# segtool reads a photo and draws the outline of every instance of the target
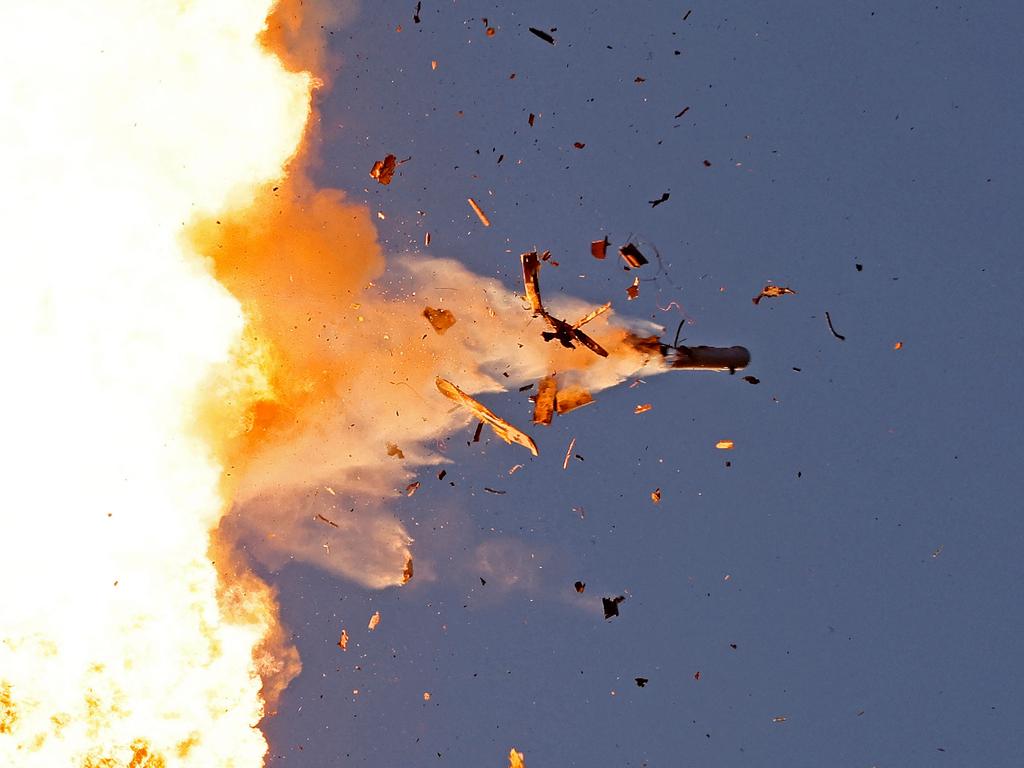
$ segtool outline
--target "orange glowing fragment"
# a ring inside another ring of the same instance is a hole
[[[634,409],[634,414],[641,414],[651,410],[653,406],[651,403],[646,403],[642,404],[638,404]]]
[[[426,701],[430,701],[431,697],[431,696],[430,692],[424,692],[423,695],[423,700]]]
[[[637,299],[639,295],[639,278],[637,275],[631,285],[627,287],[626,291],[627,295],[627,299],[631,301]]]
[[[602,260],[606,258],[607,252],[607,247],[611,244],[607,236],[606,236],[601,240],[592,241],[590,249],[591,255],[595,258]]]
[[[402,585],[406,584],[413,579],[413,561],[411,557],[407,558],[403,572]]]
[[[795,295],[797,292],[787,287],[768,284],[763,287],[758,295],[751,299],[755,305],[759,304],[762,298],[774,298],[789,294]]]
[[[421,484],[418,480],[414,482],[409,484],[405,487],[405,492],[407,496],[412,496],[419,488]]]
[[[368,623],[368,628],[370,631],[374,631],[380,623],[381,616],[379,611],[376,611],[371,617]]]
[[[715,448],[722,450],[732,450],[734,447],[734,441],[730,440],[720,440],[716,442]]]
[[[594,398],[589,391],[577,385],[574,385],[558,391],[556,398],[556,408],[559,415],[567,413],[578,408],[594,402]]]
[[[654,504],[659,504],[661,500],[662,494],[660,488],[656,488],[650,495],[651,499]]]
[[[343,651],[347,651],[347,649],[349,638],[347,631],[343,629],[340,636],[338,643],[338,647]]]
[[[470,197],[466,200],[481,222],[486,227],[490,227],[490,222],[487,216],[474,199]]]
[[[528,449],[534,456],[538,455],[538,448],[531,438],[520,430],[499,417],[479,402],[445,379],[438,377],[435,381],[435,385],[444,396],[468,409],[482,421],[488,424],[497,435],[507,443],[516,443]]]
[[[436,60],[432,60],[431,63],[431,68],[432,70],[436,70],[438,66],[438,62]]]
[[[386,446],[387,450],[387,455],[396,457],[399,459],[405,459],[404,453],[396,444],[388,442]]]
[[[375,179],[379,183],[383,185],[389,185],[392,179],[397,165],[396,155],[388,154],[383,160],[379,160],[374,162],[369,174],[371,178]]]
[[[772,723],[782,723],[787,721],[788,717],[784,715],[780,715],[772,718]]]
[[[453,313],[446,309],[435,309],[428,306],[423,311],[423,315],[439,335],[443,335],[446,331],[456,323],[456,319]]]
[[[898,350],[902,349],[903,345],[902,341],[898,341],[894,344],[893,348],[894,350]]]
[[[514,748],[511,748],[509,755],[509,768],[525,768],[524,753],[518,751]]]
[[[535,398],[533,420],[534,424],[550,425],[552,420],[555,409],[557,386],[554,376],[548,376],[538,381],[538,392]]]

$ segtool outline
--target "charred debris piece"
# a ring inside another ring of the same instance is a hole
[[[446,331],[456,323],[456,317],[452,312],[446,309],[437,309],[427,306],[423,311],[423,315],[439,335],[443,335]]]
[[[546,426],[551,424],[553,416],[556,412],[561,415],[593,402],[593,398],[589,391],[581,387],[574,385],[559,390],[555,376],[547,376],[538,382],[538,393],[531,397],[534,401],[534,408],[533,423]]]
[[[610,241],[606,235],[602,240],[591,241],[590,252],[593,257],[601,260],[605,259],[607,255],[607,249],[610,244]]]
[[[638,268],[649,263],[648,260],[642,253],[634,243],[630,242],[619,248],[619,254],[625,260],[629,267]]]
[[[604,617],[606,620],[619,615],[618,605],[625,601],[625,596],[621,595],[613,598],[602,597],[602,601],[604,613]]]
[[[537,251],[521,254],[525,291],[534,315],[542,317],[553,330],[541,333],[546,342],[556,339],[565,347],[574,349],[576,341],[600,356],[607,357],[609,353],[602,346],[581,330],[581,327],[607,311],[611,306],[610,302],[595,309],[575,323],[571,324],[548,313],[544,307],[540,296],[539,279],[540,262],[550,257],[550,251],[540,255]]]
[[[395,154],[387,154],[383,160],[375,161],[369,173],[370,177],[374,179],[381,185],[389,185],[391,182],[396,169],[399,164],[406,162],[406,160],[397,161]]]
[[[474,398],[464,392],[452,383],[438,376],[435,381],[438,390],[446,397],[469,410],[479,419],[488,424],[499,437],[508,443],[515,443],[527,448],[534,456],[538,456],[538,450],[536,445],[530,437],[520,430],[499,417]]]

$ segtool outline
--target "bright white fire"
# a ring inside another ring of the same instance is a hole
[[[209,447],[191,434],[195,398],[211,365],[226,360],[244,322],[238,303],[211,276],[180,235],[186,222],[245,201],[255,185],[278,178],[300,140],[309,111],[310,76],[289,73],[257,43],[272,0],[183,0],[172,2],[50,0],[15,4],[4,11],[4,44],[0,49],[0,145],[6,147],[0,236],[6,289],[0,305],[3,363],[5,493],[0,518],[0,765],[26,767],[260,766],[267,746],[256,725],[263,714],[260,671],[253,657],[273,620],[271,599],[261,584],[224,585],[209,557],[209,532],[223,512],[219,467]]]

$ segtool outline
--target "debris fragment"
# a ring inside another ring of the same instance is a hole
[[[602,601],[604,613],[604,617],[606,620],[619,615],[618,605],[625,601],[625,596],[621,595],[613,598],[602,597]]]
[[[592,403],[594,400],[589,391],[577,385],[574,385],[558,391],[556,397],[556,409],[558,414],[562,415],[578,408]]]
[[[572,451],[576,441],[576,437],[573,437],[567,449],[563,463],[563,470],[566,470],[571,456]]]
[[[631,301],[637,299],[639,295],[639,277],[635,276],[633,283],[627,287],[626,291],[627,295],[627,300]]]
[[[395,155],[391,154],[387,154],[385,158],[374,162],[369,174],[371,178],[375,179],[379,183],[383,185],[389,185],[392,180],[397,164]]]
[[[425,702],[430,701],[431,697],[431,696],[430,692],[424,692],[422,695],[423,699]]]
[[[323,514],[317,513],[316,518],[325,523],[333,527],[338,528],[338,524],[322,515]]]
[[[751,375],[743,376],[743,380],[751,384],[756,385],[760,383],[760,379],[756,377]]]
[[[419,488],[421,484],[418,480],[407,485],[405,491],[406,495],[411,497]]]
[[[370,619],[368,623],[368,630],[374,631],[379,624],[381,618],[379,610],[374,612]]]
[[[833,326],[832,321],[830,315],[828,311],[826,311],[825,314],[828,326],[833,336],[840,340],[844,340],[847,338],[845,336],[838,333]]]
[[[732,450],[734,447],[734,441],[730,440],[718,440],[715,445],[716,448],[722,450]]]
[[[529,27],[528,30],[536,36],[552,45],[555,45],[555,39],[548,33],[542,30],[533,27]]]
[[[490,221],[486,215],[474,199],[470,197],[467,201],[485,228],[486,227],[490,227]]]
[[[518,751],[514,748],[511,748],[509,755],[509,768],[526,768],[524,760],[524,753]]]
[[[580,594],[584,593],[586,586],[584,582],[580,581],[576,581],[574,585],[576,592]]]
[[[642,688],[646,686],[649,681],[649,679],[642,677],[636,677],[635,680],[637,686]]]
[[[692,13],[692,9],[688,9],[683,17],[683,21],[686,21]]]
[[[654,504],[659,504],[661,500],[662,496],[661,492],[660,487],[653,490],[650,494],[651,499]]]
[[[787,721],[788,717],[784,715],[779,715],[772,718],[772,723],[782,723]]]
[[[387,445],[387,455],[396,457],[401,460],[405,458],[404,453],[396,444],[388,442]]]
[[[482,421],[477,424],[472,440],[473,443],[476,443],[480,441],[483,425]]]
[[[634,409],[634,414],[641,414],[651,410],[653,407],[651,403],[646,403],[642,404],[638,404]]]
[[[529,113],[528,119],[528,123],[530,127],[533,127],[535,122],[535,117],[534,113]]]
[[[421,21],[419,14],[421,9],[421,2],[418,1],[416,4],[414,15],[413,17],[414,23],[419,24]]]
[[[639,84],[646,82],[646,78],[645,78],[641,76],[636,76],[634,80],[634,83]]]
[[[524,464],[516,464],[508,470],[508,474],[511,475],[518,471],[518,470],[523,468]]]
[[[762,298],[774,298],[789,294],[795,294],[797,292],[787,287],[767,284],[762,289],[758,295],[751,300],[755,305],[759,304]]]
[[[528,449],[535,457],[539,453],[535,443],[529,436],[499,417],[479,402],[445,379],[438,377],[435,381],[438,390],[445,396],[468,409],[480,419],[488,424],[498,436],[508,443],[516,443]]]
[[[607,248],[611,243],[606,235],[602,240],[598,240],[592,241],[590,248],[591,255],[596,258],[602,260],[606,258],[607,252]]]
[[[423,311],[423,316],[427,319],[438,335],[442,335],[457,322],[453,313],[446,309],[436,309],[428,306]]]
[[[902,349],[903,345],[902,341],[898,341],[894,344],[893,349],[898,351],[898,350]]]
[[[424,234],[424,244],[425,248],[430,246],[431,238],[431,234],[429,231]]]
[[[656,207],[664,202],[668,201],[670,197],[670,192],[665,192],[657,199],[648,201],[652,208]]]
[[[619,248],[619,253],[630,267],[637,268],[648,263],[647,259],[640,251],[635,244],[630,242]]]
[[[538,381],[538,392],[535,399],[533,420],[534,424],[551,425],[555,408],[557,385],[554,376],[548,376]]]
[[[496,495],[505,495],[507,492],[503,490],[494,489],[489,487],[484,487],[484,491]]]
[[[571,326],[567,321],[552,316],[545,310],[540,296],[539,279],[540,261],[551,256],[547,250],[543,255],[533,251],[521,254],[525,290],[534,315],[542,317],[553,330],[541,333],[544,339],[550,341],[557,338],[562,345],[570,349],[575,348],[574,342],[578,342],[602,357],[607,357],[609,352],[579,328],[581,326],[595,318],[610,308],[610,302],[592,311]]]
[[[343,629],[340,636],[339,640],[337,644],[342,651],[346,651],[348,643],[349,637],[347,631]]]
[[[403,571],[403,575],[402,584],[406,584],[412,580],[414,571],[413,570],[413,561],[411,557],[408,557],[405,564]]]
[[[679,112],[674,116],[677,119],[683,116],[690,108],[690,106],[686,106]]]
[[[437,476],[438,480],[443,480],[444,478],[447,474],[447,470],[442,469],[442,470],[438,472]]]
[[[699,670],[693,674],[695,675],[693,676],[696,681],[699,681],[701,676],[701,672]]]
[[[573,143],[574,148],[580,150],[586,147],[585,143],[582,143],[577,141]]]

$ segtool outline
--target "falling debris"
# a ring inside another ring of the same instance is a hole
[[[679,112],[674,116],[677,119],[681,117],[686,114],[689,110],[691,106],[686,106]]]
[[[424,245],[425,247],[429,247],[431,242],[431,234],[429,231],[424,234]]]
[[[337,523],[333,521],[318,513],[315,518],[333,527],[337,528],[339,527]]]
[[[382,160],[375,161],[370,171],[369,176],[383,185],[389,185],[392,180],[397,165],[396,156],[392,154],[389,154]]]
[[[548,376],[538,381],[538,392],[535,399],[533,420],[534,424],[551,425],[556,406],[557,383],[553,376]]]
[[[431,700],[431,696],[430,692],[424,692],[422,695],[423,701],[427,702]]]
[[[503,490],[500,490],[488,487],[484,487],[484,491],[496,495],[505,495],[507,492]]]
[[[657,199],[648,201],[652,208],[656,207],[661,204],[669,200],[670,196],[670,192],[665,192]]]
[[[529,113],[528,118],[528,123],[530,127],[533,127],[535,122],[535,117],[534,113]]]
[[[480,419],[488,424],[498,436],[508,443],[516,443],[528,449],[534,456],[538,456],[538,450],[533,440],[527,435],[499,417],[479,402],[445,379],[438,377],[435,381],[438,390],[448,398],[468,409]]]
[[[637,268],[648,263],[647,259],[640,251],[635,244],[630,242],[619,248],[619,253],[630,267]]]
[[[585,143],[579,142],[578,141],[573,144],[574,148],[580,150],[586,147]]]
[[[641,76],[636,76],[634,80],[634,83],[639,84],[646,82],[646,78]]]
[[[796,291],[786,287],[768,284],[764,286],[758,295],[751,299],[755,305],[759,304],[762,298],[774,298],[789,294],[796,294]]]
[[[584,582],[580,581],[576,581],[574,585],[576,592],[580,594],[584,593],[586,586]]]
[[[571,440],[566,452],[563,463],[563,470],[566,470],[574,447],[576,442],[576,438],[574,436]]]
[[[553,330],[541,333],[546,342],[557,338],[561,344],[570,349],[575,348],[574,342],[579,342],[595,353],[605,358],[609,354],[603,347],[579,328],[610,309],[610,302],[592,311],[571,326],[567,321],[551,316],[543,306],[540,294],[539,281],[540,262],[550,257],[550,251],[540,255],[537,251],[521,254],[525,291],[534,315],[542,317]]]
[[[649,679],[642,677],[636,677],[635,680],[637,686],[642,688],[646,686],[649,681]]]
[[[509,755],[509,768],[526,768],[524,760],[524,753],[518,751],[514,748],[511,748]]]
[[[715,447],[720,450],[732,450],[734,447],[734,441],[730,440],[720,440],[716,442]]]
[[[490,227],[491,225],[489,219],[474,199],[470,197],[467,201],[472,209],[480,220],[484,227]]]
[[[574,385],[558,391],[556,398],[556,409],[558,414],[562,415],[578,408],[594,402],[594,398],[589,391],[577,385]]]
[[[902,349],[903,345],[902,341],[898,341],[894,344],[893,349],[898,351],[898,350]]]
[[[381,617],[379,611],[375,611],[371,617],[368,623],[368,630],[373,631],[376,629],[380,622]]]
[[[743,380],[751,384],[756,385],[760,383],[760,379],[756,377],[751,375],[743,376]]]
[[[779,715],[772,718],[772,723],[783,723],[787,721],[788,717],[784,715]]]
[[[529,27],[528,30],[536,36],[552,45],[555,45],[555,39],[548,33],[542,30],[533,27]]]
[[[846,337],[838,333],[835,329],[832,322],[830,315],[828,311],[826,311],[825,314],[828,326],[833,336],[841,341],[845,341]]]
[[[416,5],[414,15],[413,17],[414,23],[419,24],[421,21],[419,14],[421,9],[421,2],[417,2]]]
[[[439,335],[443,335],[446,331],[456,323],[456,319],[453,313],[446,309],[435,309],[428,306],[423,311],[423,315]]]
[[[627,299],[631,301],[637,299],[639,295],[639,278],[640,277],[636,276],[632,284],[627,287],[626,291],[627,295]]]
[[[642,404],[638,404],[634,409],[634,414],[641,414],[651,410],[653,407],[651,403],[646,403]]]
[[[484,423],[482,422],[478,422],[472,439],[472,443],[477,443],[480,441],[482,430]]]
[[[405,458],[404,452],[395,444],[388,442],[386,448],[387,446],[387,455],[396,457],[401,460]]]
[[[592,241],[590,248],[590,252],[593,257],[602,260],[606,258],[607,252],[607,247],[611,244],[607,236],[606,236],[601,240]]]
[[[651,499],[654,504],[659,504],[661,500],[662,496],[661,492],[660,487],[652,491],[650,495]]]
[[[343,651],[347,651],[347,649],[349,638],[347,631],[343,629],[340,636],[339,640],[337,644],[339,648]]]
[[[625,601],[625,596],[621,595],[613,598],[602,597],[602,601],[604,613],[604,617],[606,620],[619,615],[618,605]]]
[[[420,487],[421,483],[418,481],[416,481],[411,483],[406,486],[405,491],[406,495],[411,497]]]
[[[406,584],[412,580],[414,571],[413,570],[413,561],[410,556],[406,561],[405,566],[403,570],[403,574],[402,585]]]

